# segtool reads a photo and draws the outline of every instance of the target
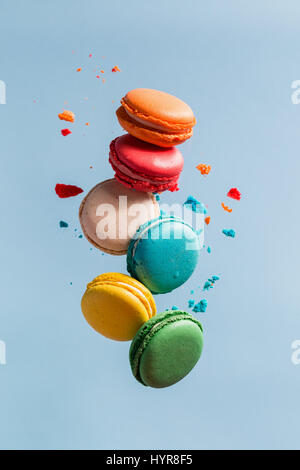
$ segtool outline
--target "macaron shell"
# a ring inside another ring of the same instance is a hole
[[[95,186],[87,195],[82,202],[79,211],[79,217],[83,233],[90,243],[96,247],[107,253],[115,255],[121,255],[126,254],[130,240],[140,224],[150,219],[159,214],[159,206],[154,196],[149,193],[136,191],[132,191],[114,179],[110,179],[102,182]],[[119,198],[123,195],[123,204],[120,211]],[[106,204],[113,209],[110,214],[105,207]],[[136,204],[140,207],[139,211],[135,212]],[[102,239],[98,237],[97,231],[102,235]],[[107,227],[111,228],[110,233],[107,233]]]
[[[193,228],[181,219],[173,217],[164,216],[147,223],[140,227],[134,238],[130,243],[127,255],[127,269],[130,274],[141,282],[154,294],[160,294],[170,292],[186,282],[193,273],[197,264],[201,247],[199,238]]]
[[[164,148],[158,147],[152,144],[147,143],[133,137],[129,133],[114,139],[114,149],[120,162],[126,166],[139,173],[148,176],[155,176],[162,179],[177,176],[182,170],[184,162],[182,154],[176,147]]]
[[[117,109],[116,114],[119,122],[122,128],[135,137],[149,143],[162,147],[169,147],[180,144],[184,142],[190,138],[193,134],[193,129],[189,127],[186,131],[178,132],[166,133],[161,131],[150,129],[144,126],[133,119],[126,113],[125,109],[122,106]]]
[[[126,111],[141,119],[160,127],[160,130],[175,130],[180,131],[184,130],[188,127],[195,125],[195,118],[192,109],[184,102],[180,99],[168,93],[162,91],[150,89],[139,88],[128,92],[121,102]]]
[[[203,336],[199,327],[194,323],[188,320],[181,320],[162,327],[153,337],[144,351],[140,363],[139,373],[144,384],[156,388],[160,388],[167,387],[176,383],[185,377],[194,367],[200,358],[203,346]]]
[[[82,311],[87,321],[97,332],[110,339],[121,341],[127,341],[132,339],[138,330],[149,318],[148,313],[144,305],[134,293],[127,289],[119,286],[108,283],[109,284],[101,284],[95,287],[88,288],[83,296],[81,304]]]

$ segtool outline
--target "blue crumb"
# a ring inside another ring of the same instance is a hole
[[[236,234],[236,232],[232,229],[224,229],[223,228],[222,233],[228,237],[234,238]]]
[[[71,285],[74,283],[70,282],[70,286]]]
[[[214,275],[206,281],[203,287],[204,292],[205,290],[207,291],[212,288],[216,281],[217,281],[221,278],[218,276]]]
[[[83,235],[81,234],[77,237],[79,238],[83,238]]]
[[[172,310],[179,310],[179,308],[177,306],[173,305],[171,309]]]
[[[67,228],[69,226],[67,222],[61,220],[59,223],[60,228]]]
[[[207,248],[207,251],[210,255],[211,251],[211,247],[209,245]]]
[[[155,195],[156,201],[160,201],[160,195],[156,193],[153,193],[154,197]]]
[[[185,201],[183,205],[192,210],[193,212],[205,214],[207,213],[207,209],[206,209],[205,205],[192,196],[188,196],[187,200]]]
[[[193,312],[200,313],[198,312],[205,313],[207,308],[208,303],[206,299],[202,299],[201,301],[194,306],[193,311]]]
[[[188,307],[191,308],[194,306],[195,302],[195,300],[191,299],[189,299],[188,303]]]
[[[203,290],[208,290],[213,287],[209,281],[206,281],[203,287]]]

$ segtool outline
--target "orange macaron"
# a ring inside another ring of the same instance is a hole
[[[122,98],[121,105],[116,112],[120,125],[129,133],[137,138],[161,147],[169,147],[183,143],[193,135],[193,126],[197,123],[192,110],[187,104],[178,98],[165,92],[151,89],[138,88],[130,91]]]

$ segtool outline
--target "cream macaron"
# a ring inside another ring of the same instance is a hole
[[[140,192],[127,188],[114,179],[109,179],[98,184],[91,190],[83,200],[80,206],[79,213],[79,218],[83,233],[90,243],[99,249],[107,253],[114,255],[122,255],[126,254],[131,239],[141,225],[158,216],[160,212],[159,205],[154,195],[151,193]]]

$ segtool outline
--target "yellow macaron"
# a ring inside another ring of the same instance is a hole
[[[111,272],[103,274],[97,277],[87,285],[87,288],[82,298],[81,305],[83,314],[88,323],[98,332],[106,337],[114,340],[123,341],[131,340],[142,325],[156,314],[156,307],[154,299],[150,291],[141,283],[135,279],[125,274]]]

